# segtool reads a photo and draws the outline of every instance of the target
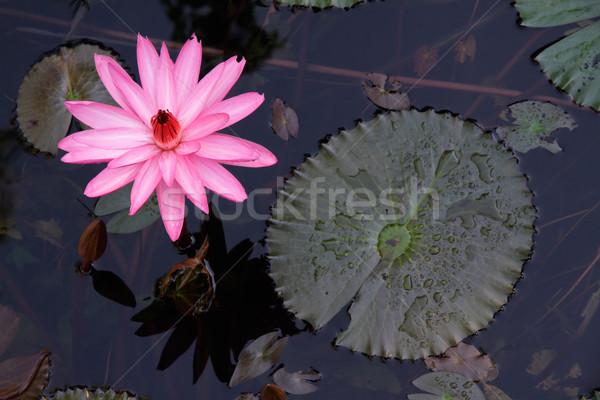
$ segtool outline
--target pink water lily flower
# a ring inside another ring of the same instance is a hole
[[[71,134],[61,141],[57,147],[68,152],[61,161],[81,164],[109,162],[107,167],[88,183],[84,193],[90,197],[102,196],[114,191],[133,181],[130,215],[136,213],[156,189],[161,216],[168,234],[173,241],[177,240],[181,232],[184,218],[184,205],[186,195],[202,212],[209,213],[206,188],[232,201],[240,202],[248,198],[241,183],[220,164],[253,167],[261,167],[275,164],[277,160],[273,154],[258,144],[230,135],[216,132],[248,116],[264,101],[264,96],[257,93],[246,93],[223,100],[242,72],[246,60],[238,62],[235,56],[217,66],[198,82],[202,55],[201,45],[194,35],[184,44],[174,64],[164,42],[159,55],[149,40],[138,35],[137,56],[141,86],[134,82],[118,63],[110,57],[95,54],[95,62],[98,73],[108,92],[121,107],[86,101],[68,101],[64,104],[75,117],[93,129]]]

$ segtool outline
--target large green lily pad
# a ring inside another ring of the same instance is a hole
[[[411,110],[381,115],[335,137],[323,145],[319,154],[306,160],[278,194],[270,223],[267,242],[270,249],[271,275],[288,308],[318,330],[349,303],[350,326],[337,337],[335,343],[367,354],[412,359],[438,354],[486,326],[508,298],[531,251],[535,210],[531,203],[532,195],[512,153],[474,123],[462,120],[448,113]]]
[[[299,6],[317,8],[327,8],[331,7],[344,8],[349,8],[353,6],[358,3],[365,1],[363,0],[277,0],[278,4],[286,6]]]
[[[549,75],[554,84],[571,95],[578,104],[589,106],[600,112],[600,22],[596,22],[579,30],[545,49],[534,58],[540,63],[544,72]],[[600,16],[600,3],[596,0],[517,0],[515,5],[522,19],[521,24],[525,26],[540,27],[556,26]]]
[[[117,392],[110,388],[95,388],[91,389],[86,387],[71,387],[63,390],[58,390],[49,396],[42,396],[39,400],[137,400],[139,397],[134,394],[125,391],[121,392]]]
[[[116,53],[109,49],[105,48],[98,43],[85,40],[81,40],[73,42],[69,42],[43,55],[40,61],[33,65],[20,86],[16,109],[19,128],[23,136],[36,150],[54,155],[58,151],[57,144],[67,133],[73,117],[64,105],[64,101],[71,100],[84,100],[116,105],[114,101],[102,83],[96,71],[94,57],[95,53],[111,56],[117,58]]]

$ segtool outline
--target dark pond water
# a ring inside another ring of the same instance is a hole
[[[270,149],[280,159],[276,166],[263,169],[231,168],[248,192],[260,188],[273,188],[273,194],[257,197],[256,211],[268,216],[279,177],[289,177],[291,167],[298,166],[306,154],[316,154],[319,139],[342,128],[351,129],[357,119],[370,120],[377,109],[364,95],[360,75],[370,71],[415,78],[413,57],[419,46],[439,46],[440,61],[409,94],[413,106],[450,110],[487,128],[506,124],[498,115],[509,104],[519,100],[541,98],[561,104],[579,124],[574,133],[560,132],[558,139],[565,151],[554,155],[539,149],[519,156],[521,170],[528,175],[538,213],[534,251],[512,298],[489,326],[467,341],[487,352],[499,367],[499,377],[492,382],[514,399],[564,399],[587,393],[600,385],[598,319],[594,316],[587,330],[578,333],[584,307],[598,288],[600,274],[596,265],[588,270],[598,251],[600,223],[598,161],[600,146],[598,115],[570,104],[567,96],[558,92],[530,59],[532,52],[563,35],[564,29],[519,29],[516,12],[508,2],[447,0],[367,2],[347,11],[280,10],[274,13],[249,1],[195,1],[183,7],[176,1],[132,1],[95,1],[70,37],[91,37],[117,50],[132,72],[137,72],[134,35],[137,31],[154,39],[182,41],[195,31],[207,46],[246,56],[250,67],[229,95],[251,91],[265,92],[266,101],[254,114],[236,125],[237,133]],[[0,235],[0,301],[21,315],[20,333],[2,358],[33,353],[45,347],[53,351],[50,389],[67,385],[109,384],[157,399],[233,399],[243,392],[256,392],[271,379],[266,374],[229,389],[210,361],[194,385],[193,346],[162,371],[156,371],[168,335],[136,336],[140,323],[130,321],[133,315],[149,304],[155,280],[184,258],[175,252],[160,222],[132,235],[109,236],[109,246],[96,268],[117,272],[136,295],[137,307],[132,310],[97,295],[90,281],[73,273],[79,236],[90,220],[77,198],[92,206],[94,201],[84,198],[81,190],[102,165],[70,165],[26,153],[17,141],[10,123],[21,80],[40,55],[63,42],[73,14],[68,1],[23,0],[0,2],[0,30],[2,37],[0,140],[0,214],[3,221],[11,220],[22,239]],[[317,392],[302,397],[313,399],[397,399],[418,391],[410,382],[427,371],[423,362],[380,361],[330,345],[339,330],[347,326],[348,318],[343,311],[315,335],[304,330],[291,336],[281,362],[289,372],[314,367],[323,375]],[[282,320],[270,305],[269,282],[246,278],[242,270],[229,281],[233,312],[205,322],[213,331],[214,359],[226,370],[233,359],[229,347],[236,349],[275,326],[294,333],[294,323]],[[300,122],[300,136],[287,142],[274,135],[269,126],[271,101],[278,96],[297,111]],[[257,243],[265,236],[265,222],[245,216],[222,223],[229,249],[246,239]],[[467,28],[478,44],[475,58],[462,64],[455,62],[451,47]],[[557,357],[537,376],[528,373],[534,353],[542,350],[556,351]],[[55,244],[38,237],[35,222],[53,220],[63,233]],[[500,88],[515,91],[514,97],[501,96],[490,90],[478,88]],[[254,258],[266,253],[260,242],[251,251]],[[252,271],[264,269],[259,261],[243,264]],[[198,230],[199,220],[189,216],[190,230]],[[298,61],[293,69],[281,65],[280,60]],[[203,71],[221,60],[203,61]],[[452,83],[471,84],[467,90],[453,87]],[[223,200],[222,213],[231,212]],[[571,373],[577,364],[582,373]]]

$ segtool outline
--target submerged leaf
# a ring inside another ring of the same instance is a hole
[[[29,400],[37,399],[42,393],[43,389],[47,386],[49,378],[49,368],[50,364],[49,359],[50,352],[47,350],[42,350],[39,354],[8,359],[0,363],[0,400],[18,399]]]
[[[271,127],[278,136],[287,141],[290,136],[295,138],[298,136],[299,128],[298,118],[296,113],[291,107],[286,107],[281,99],[276,98],[273,103],[273,110],[271,123]]]
[[[287,343],[287,336],[276,341],[279,332],[271,332],[261,336],[248,345],[242,352],[229,383],[230,388],[231,387],[260,375],[272,367],[282,354]]]
[[[63,232],[55,218],[51,218],[51,219],[47,221],[41,220],[36,220],[34,223],[35,232],[35,236],[40,238],[60,248],[63,248],[62,239]]]
[[[363,80],[362,85],[369,100],[379,107],[390,110],[405,110],[410,108],[410,102],[407,94],[399,91],[400,83],[396,80],[390,78],[383,74],[375,73],[367,73],[367,80]]]
[[[487,325],[509,296],[531,251],[535,210],[531,203],[532,195],[512,153],[496,142],[476,125],[448,114],[413,110],[381,115],[333,138],[323,146],[319,154],[308,159],[278,193],[268,231],[270,273],[288,308],[318,330],[350,302],[350,326],[336,338],[336,344],[372,355],[415,359],[440,353]]]
[[[543,349],[538,351],[533,354],[530,366],[525,370],[530,374],[536,376],[540,374],[554,359],[557,355],[555,351],[550,349]]]
[[[456,53],[454,60],[460,63],[464,63],[468,57],[472,61],[474,60],[476,52],[476,42],[473,36],[470,34],[465,42],[461,41],[455,45],[454,50]]]
[[[45,54],[41,60],[32,67],[19,88],[19,96],[17,100],[17,120],[21,131],[25,139],[37,150],[55,155],[58,149],[57,145],[60,140],[65,137],[71,123],[72,116],[65,106],[63,101],[72,100],[86,100],[109,104],[116,104],[102,83],[96,71],[94,57],[94,53],[101,54],[114,57],[114,53],[95,42],[80,40],[66,43]]]
[[[430,70],[437,62],[439,57],[437,48],[431,48],[427,45],[423,45],[417,49],[417,51],[414,56],[414,70],[418,76],[422,76]]]
[[[431,394],[413,394],[407,396],[409,400],[442,400],[457,399],[486,400],[484,395],[477,385],[465,377],[459,374],[448,372],[432,372],[421,376],[412,382],[414,386]]]
[[[5,352],[14,338],[18,330],[20,322],[20,319],[16,313],[6,306],[0,304],[0,356]]]
[[[505,127],[499,127],[495,130],[500,139],[504,140],[506,144],[514,150],[523,153],[535,148],[540,147],[544,148],[550,152],[555,153],[563,150],[554,140],[550,142],[546,140],[555,130],[562,128],[566,128],[572,131],[577,126],[575,122],[567,113],[557,106],[549,102],[529,101],[525,101],[513,104],[508,107],[511,115],[514,120],[514,125]]]
[[[298,394],[298,395],[311,393],[318,390],[318,387],[312,384],[311,382],[316,382],[320,380],[321,376],[318,371],[312,369],[309,371],[298,371],[291,373],[287,372],[284,368],[279,368],[272,376],[274,382],[280,387],[290,394]]]
[[[481,381],[484,382],[490,381],[496,378],[498,374],[498,370],[490,358],[486,355],[481,354],[479,350],[473,346],[464,342],[460,342],[457,346],[451,347],[444,352],[443,357],[428,357],[424,360],[428,368],[434,371],[442,371],[458,373],[475,382]]]

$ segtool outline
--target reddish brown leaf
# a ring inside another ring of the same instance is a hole
[[[472,62],[476,53],[476,42],[473,36],[470,35],[465,42],[462,41],[458,42],[454,48],[454,50],[456,53],[454,60],[460,63],[464,63],[468,56]]]
[[[438,59],[438,52],[436,48],[431,48],[427,45],[424,45],[419,48],[415,54],[414,59],[414,69],[417,75],[422,76],[427,72],[434,66]]]
[[[0,357],[8,347],[14,338],[18,330],[20,320],[16,313],[4,305],[0,305]]]
[[[407,95],[399,91],[401,85],[397,80],[390,78],[383,74],[377,73],[367,73],[367,80],[363,80],[362,85],[369,100],[379,107],[391,110],[405,110],[410,108],[410,102]]]
[[[49,368],[50,364],[49,359],[50,351],[46,350],[42,350],[37,354],[27,356],[8,359],[0,363],[0,400],[18,399],[21,400],[31,400],[38,399],[49,380]]]
[[[458,345],[449,348],[444,352],[443,357],[429,357],[425,358],[425,362],[428,368],[434,371],[441,371],[457,373],[464,376],[473,381],[487,382],[496,378],[498,373],[496,366],[488,356],[481,354],[479,350],[473,346],[461,341]]]

